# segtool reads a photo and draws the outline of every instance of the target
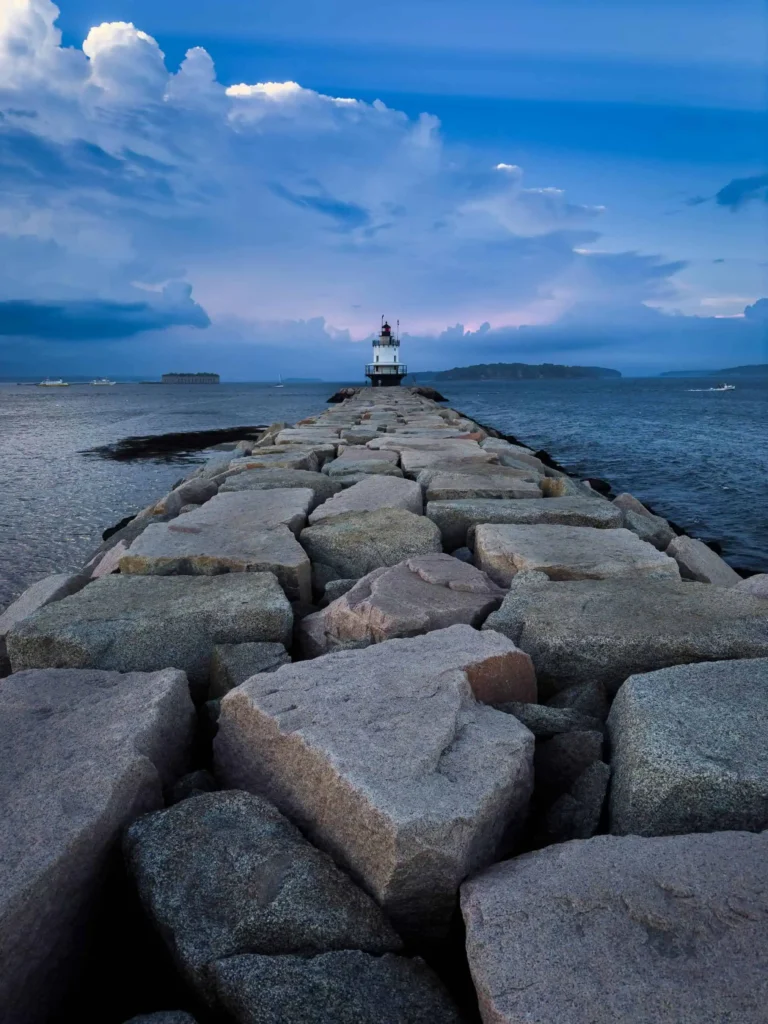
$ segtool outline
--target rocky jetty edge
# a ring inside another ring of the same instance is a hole
[[[214,455],[157,502],[111,534],[80,573],[40,580],[0,615],[1,842],[0,875],[0,1018],[12,1024],[58,1021],[173,1024],[614,1024],[619,1021],[763,1024],[768,989],[768,574],[743,580],[712,549],[677,532],[628,493],[613,498],[414,389],[355,390],[331,408],[294,426],[279,423]]]

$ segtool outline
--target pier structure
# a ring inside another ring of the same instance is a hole
[[[106,540],[79,572],[37,582],[1,615],[0,782],[5,808],[0,833],[0,1004],[12,1024],[39,1024],[52,1019],[123,1021],[162,1008],[164,1022],[313,1020],[346,1024],[519,1022],[613,1024],[618,1020],[763,1022],[768,905],[768,576],[743,579],[707,546],[683,535],[633,497],[567,474],[547,456],[412,389],[352,389],[341,403],[291,426],[280,423],[220,451]]]

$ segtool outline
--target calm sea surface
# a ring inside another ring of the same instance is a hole
[[[726,558],[735,566],[768,572],[768,381],[739,382],[736,391],[723,393],[690,390],[708,386],[695,380],[631,379],[621,380],[472,383],[447,384],[442,389],[452,406],[537,448],[546,448],[554,458],[581,475],[607,478],[616,490],[629,490],[696,536],[721,541]],[[50,573],[76,569],[99,543],[102,530],[161,496],[188,469],[177,464],[123,463],[85,457],[81,451],[130,436],[295,420],[323,409],[336,384],[287,385],[280,390],[268,385],[172,386],[125,384],[102,388],[82,386],[51,390],[0,384],[0,609],[30,583]]]

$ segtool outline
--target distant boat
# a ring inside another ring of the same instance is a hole
[[[90,381],[90,384],[94,386],[114,386],[116,382],[105,378],[95,379]]]
[[[727,384],[723,384],[710,390],[715,391],[728,391],[737,389],[735,385]]]
[[[282,377],[280,373],[279,376],[279,383],[273,387],[277,388],[282,388],[285,386],[284,385],[282,381]]]
[[[57,379],[55,380],[46,378],[37,385],[43,387],[65,387],[69,386],[67,382],[65,382],[61,379]]]

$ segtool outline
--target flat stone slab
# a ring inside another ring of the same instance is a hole
[[[329,443],[334,444],[338,442],[338,437],[341,427],[335,427],[330,424],[324,424],[316,427],[286,428],[277,435],[275,440],[277,445],[316,443]]]
[[[632,577],[637,578],[680,579],[676,562],[626,529],[598,529],[591,527],[572,527],[560,525],[502,525],[482,524],[475,527],[475,563],[500,585],[507,586],[519,571],[541,571],[553,580],[593,580]]]
[[[373,475],[333,496],[317,508],[309,517],[309,523],[313,524],[346,512],[373,511],[382,508],[397,508],[404,509],[418,515],[423,515],[423,494],[420,485],[414,481],[378,475]]]
[[[601,683],[612,693],[630,675],[685,663],[768,656],[768,622],[764,601],[751,595],[698,582],[634,579],[546,583],[539,587],[512,587],[500,610],[491,614],[482,628],[500,631],[531,655],[544,696],[579,683]]]
[[[446,460],[437,463],[419,473],[417,479],[425,490],[425,497],[428,502],[461,499],[485,498],[492,499],[530,499],[541,498],[542,493],[535,473],[528,469],[515,469],[493,464],[452,463]]]
[[[423,961],[387,954],[379,958],[356,950],[345,950],[312,957],[286,956],[238,956],[221,961],[214,967],[219,1000],[238,1024],[257,1024],[261,1021],[285,1024],[441,1024],[461,1024],[462,1020],[443,985]]]
[[[148,674],[95,671],[46,670],[19,672],[2,681],[0,688],[0,843],[0,957],[0,1003],[3,1019],[14,1024],[34,1024],[55,1017],[62,997],[77,986],[86,935],[105,896],[105,882],[122,829],[138,815],[162,806],[163,788],[185,771],[194,732],[195,715],[184,673],[173,669]]]
[[[403,471],[394,463],[387,460],[366,460],[357,461],[343,461],[335,460],[328,468],[328,476],[343,487],[348,487],[360,482],[369,476],[378,475],[397,478],[403,478]]]
[[[728,587],[735,586],[741,582],[741,577],[715,552],[704,543],[688,536],[678,536],[672,540],[665,551],[678,562],[682,578]]]
[[[322,473],[296,469],[253,469],[228,477],[223,483],[220,489],[221,493],[236,491],[267,490],[289,488],[309,488],[314,496],[310,507],[310,511],[319,504],[331,497],[341,489],[341,485]]]
[[[246,573],[207,577],[109,576],[94,582],[76,594],[45,607],[11,629],[6,642],[14,671],[29,668],[99,668],[125,672],[140,671],[149,672],[171,666],[184,670],[193,684],[206,687],[213,648],[216,644],[255,641],[290,643],[293,617],[291,606],[273,574],[267,573]]]
[[[344,462],[377,461],[385,461],[397,464],[399,460],[398,452],[384,449],[374,450],[364,445],[353,446],[351,445],[340,449],[337,458],[323,468],[338,467]]]
[[[171,522],[148,526],[120,561],[120,573],[160,575],[211,575],[241,572],[273,572],[291,599],[311,600],[311,577],[309,560],[294,535],[303,527],[314,498],[313,491],[305,488],[281,488],[220,494],[199,509]]]
[[[450,448],[446,444],[439,447],[436,441],[434,449],[418,448],[401,450],[400,455],[401,466],[405,475],[416,479],[423,470],[448,464],[455,468],[457,463],[464,463],[467,467],[489,464],[498,464],[496,453],[485,452],[473,441],[460,441],[455,444],[467,445],[465,448]]]
[[[497,1024],[614,1024],[631,1021],[658,1024],[764,1024],[768,989],[764,952],[768,946],[768,834],[726,833],[655,838],[601,836],[547,848],[496,866],[462,886],[462,908],[467,931],[467,953],[483,1020]]]
[[[335,450],[333,446],[319,452],[312,448],[289,445],[278,448],[256,449],[251,455],[231,460],[227,467],[222,468],[213,478],[220,484],[234,474],[254,469],[295,469],[311,471],[319,471],[326,457],[333,457]]]
[[[312,563],[313,583],[319,591],[327,582],[341,578],[361,578],[376,568],[397,564],[410,556],[442,552],[439,529],[427,518],[402,509],[383,508],[375,511],[343,513],[309,527],[302,532],[301,542]]]
[[[458,887],[463,877],[495,860],[510,829],[522,825],[532,785],[533,736],[519,721],[474,700],[470,678],[487,670],[488,654],[478,657],[477,632],[468,626],[456,626],[418,638],[390,640],[361,650],[349,650],[282,667],[275,672],[252,678],[223,698],[215,747],[217,775],[227,786],[263,793],[304,830],[305,834],[364,885],[400,929],[425,935],[444,934],[453,910]],[[491,670],[505,653],[499,638],[491,656]]]
[[[474,527],[482,523],[500,524],[588,526],[603,529],[622,527],[622,513],[607,502],[597,502],[589,498],[572,496],[559,498],[497,499],[475,498],[427,502],[426,513],[440,528],[445,547],[450,550],[457,547],[474,545]]]
[[[678,666],[628,678],[619,691],[608,719],[612,750],[613,781],[610,804],[611,830],[615,834],[663,835],[730,830],[762,831],[768,828],[768,657]]]
[[[500,605],[504,592],[481,571],[449,555],[435,554],[413,557],[395,566],[375,570],[321,611],[308,616],[300,622],[299,639],[306,654],[313,656],[326,653],[345,643],[372,644],[396,637],[409,637],[461,623],[479,627],[490,612]],[[523,655],[527,677],[534,679],[529,659]]]
[[[128,868],[135,879],[142,905],[185,977],[211,1003],[216,995],[211,971],[216,960],[242,953],[277,954],[315,952],[349,948],[379,953],[401,949],[401,941],[376,903],[336,866],[329,856],[314,848],[291,822],[264,798],[245,792],[215,792],[196,796],[171,808],[141,818],[128,829],[123,842]]]

